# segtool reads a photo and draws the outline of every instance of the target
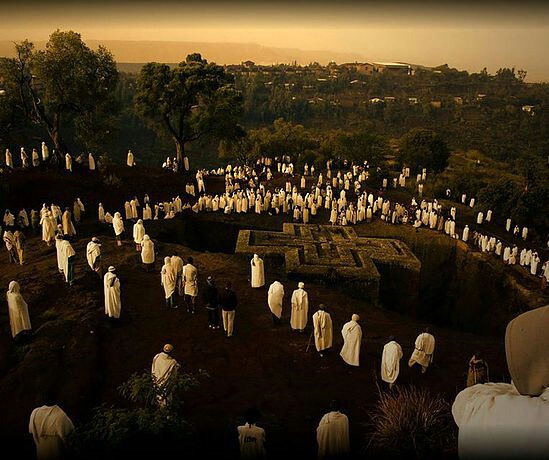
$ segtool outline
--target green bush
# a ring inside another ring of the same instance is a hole
[[[158,387],[153,381],[150,372],[145,371],[141,374],[134,374],[117,389],[124,400],[122,407],[111,405],[102,405],[94,409],[90,420],[77,428],[70,440],[71,449],[77,458],[119,458],[124,457],[147,458],[156,458],[161,453],[183,453],[190,435],[191,428],[182,411],[185,393],[199,385],[200,377],[208,375],[202,370],[198,375],[186,374],[177,374],[165,387]],[[158,403],[159,398],[166,398],[168,390],[170,395],[164,407]]]

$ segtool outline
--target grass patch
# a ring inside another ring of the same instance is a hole
[[[393,391],[380,392],[380,398],[371,414],[372,433],[368,446],[376,451],[382,451],[390,456],[404,456],[418,458],[435,458],[443,455],[454,443],[455,433],[449,404],[439,395],[433,395],[427,389],[410,386],[405,387],[395,387]]]
[[[41,319],[45,321],[55,320],[59,317],[59,313],[53,308],[49,308],[40,315]]]

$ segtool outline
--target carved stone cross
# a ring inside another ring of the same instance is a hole
[[[250,255],[255,253],[268,257],[283,257],[288,277],[301,280],[309,279],[340,284],[351,287],[359,287],[362,294],[376,303],[380,288],[384,291],[384,285],[393,286],[395,277],[406,277],[407,287],[411,277],[413,285],[418,285],[421,264],[405,243],[396,239],[359,237],[352,227],[321,225],[284,223],[282,232],[247,230],[240,230],[235,252]]]

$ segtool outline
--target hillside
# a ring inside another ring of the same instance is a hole
[[[139,63],[155,61],[172,63],[182,61],[189,53],[200,52],[207,60],[222,64],[235,64],[249,59],[261,65],[269,65],[275,63],[290,63],[295,61],[299,64],[306,64],[316,61],[323,65],[334,59],[337,62],[358,61],[364,61],[366,57],[353,53],[348,53],[325,50],[304,50],[296,48],[283,48],[269,47],[254,43],[224,43],[160,41],[99,40],[85,40],[91,48],[97,48],[100,44],[105,46],[112,51],[117,61],[127,63]],[[13,41],[0,40],[0,56],[13,56]],[[45,47],[45,41],[36,41],[37,48]]]

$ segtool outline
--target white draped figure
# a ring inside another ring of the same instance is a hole
[[[269,288],[268,293],[268,304],[269,308],[274,316],[280,319],[282,315],[282,311],[284,294],[284,288],[282,284],[278,281],[274,281]]]
[[[340,355],[347,364],[354,366],[359,366],[360,346],[361,348],[362,331],[361,326],[357,323],[360,319],[359,315],[353,313],[351,320],[344,325],[341,332],[343,337],[344,343]]]
[[[29,426],[29,433],[32,434],[36,448],[38,460],[51,460],[63,458],[67,449],[66,444],[67,438],[74,430],[74,426],[71,420],[61,408],[56,405],[50,406],[44,405],[33,410],[30,417]]]
[[[400,369],[400,360],[403,356],[402,347],[391,337],[391,340],[383,347],[381,366],[381,376],[382,380],[392,386],[396,381],[398,377]]]
[[[89,169],[90,171],[94,171],[96,168],[95,160],[92,154],[93,153],[89,153],[88,156],[88,163]]]
[[[349,420],[347,416],[337,410],[333,410],[322,417],[317,428],[318,459],[340,458],[350,454]]]
[[[134,154],[133,154],[130,149],[127,154],[127,166],[132,167],[135,165]]]
[[[143,222],[140,218],[135,225],[134,223],[133,229],[133,233],[134,243],[137,245],[141,246],[143,239],[144,235],[146,234],[144,224],[143,226]]]
[[[290,325],[293,330],[297,330],[302,331],[306,328],[308,317],[308,295],[304,288],[304,283],[299,281],[298,285],[298,289],[294,290],[292,294],[291,301],[291,312]]]
[[[11,281],[9,285],[6,297],[7,297],[8,308],[11,332],[13,337],[14,337],[21,332],[27,330],[31,330],[31,325],[28,310],[28,306],[20,292],[20,287],[19,283],[15,281]]]
[[[107,273],[104,276],[104,286],[105,308],[105,314],[110,317],[119,319],[121,310],[121,298],[120,281],[114,272],[115,272],[115,267],[110,266]]]
[[[157,386],[161,388],[165,397],[158,396],[159,405],[165,405],[167,400],[169,399],[170,388],[170,384],[177,375],[179,367],[178,362],[169,354],[173,351],[173,347],[170,343],[163,346],[163,351],[154,356],[152,363],[151,372],[154,381]]]
[[[69,258],[74,256],[76,254],[74,249],[68,240],[62,240],[59,244],[59,256],[62,269],[66,282],[70,282],[69,277]]]
[[[422,373],[426,372],[427,368],[433,359],[433,355],[435,347],[435,338],[428,332],[427,328],[423,333],[419,334],[415,342],[415,347],[408,364],[410,368],[416,363],[420,364],[422,368]]]
[[[161,284],[164,289],[165,295],[165,299],[169,299],[174,293],[176,288],[176,283],[177,277],[174,268],[171,263],[171,257],[164,257],[164,264],[161,270]]]
[[[183,266],[182,276],[183,278],[184,291],[184,295],[188,295],[192,297],[198,296],[198,292],[197,269],[190,261],[187,264]]]
[[[322,351],[332,347],[333,333],[332,321],[329,313],[324,310],[324,306],[321,304],[318,311],[314,314],[312,318],[314,330],[315,346],[318,352],[322,355]]]
[[[549,345],[549,305],[531,310],[518,316],[508,324],[505,337],[505,346],[507,363],[512,383],[494,383],[476,384],[461,391],[457,396],[452,407],[452,414],[459,429],[458,442],[459,459],[549,459],[549,362],[547,352]]]
[[[5,154],[5,162],[6,166],[13,169],[13,160],[11,152],[10,153],[9,149],[6,149]]]
[[[48,243],[48,244],[54,239],[56,226],[54,218],[52,216],[50,211],[47,211],[41,219],[40,223],[42,227],[42,240]]]
[[[86,251],[86,257],[88,264],[92,270],[96,271],[97,267],[96,266],[97,259],[100,258],[101,252],[101,245],[98,239],[95,237],[87,244]]]
[[[49,156],[49,150],[45,142],[42,142],[41,146],[42,160],[44,161],[48,160]]]
[[[119,212],[115,212],[112,222],[113,227],[115,235],[117,238],[117,245],[121,245],[120,237],[124,231],[124,223],[121,216]]]
[[[144,264],[150,264],[154,263],[155,259],[155,255],[154,244],[150,239],[149,235],[144,235],[143,240],[141,254],[141,259]]]
[[[262,259],[255,253],[250,263],[251,265],[251,288],[257,288],[261,287],[265,285],[264,264]]]

